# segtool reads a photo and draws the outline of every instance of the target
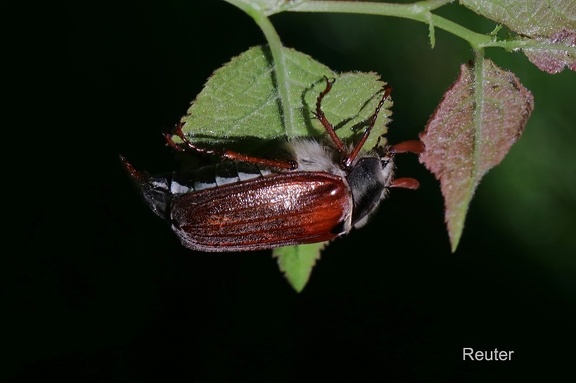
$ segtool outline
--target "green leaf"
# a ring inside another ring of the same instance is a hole
[[[261,150],[264,145],[267,153],[277,145],[279,140],[301,137],[318,137],[326,133],[320,122],[313,117],[318,96],[326,87],[325,77],[336,80],[331,90],[322,101],[322,108],[327,118],[335,128],[340,138],[346,141],[354,141],[364,130],[381,98],[384,84],[376,73],[355,72],[336,74],[327,67],[304,54],[289,48],[280,48],[285,71],[281,77],[276,75],[268,47],[254,47],[236,57],[219,69],[215,71],[181,120],[184,124],[182,128],[187,137],[196,144],[230,148],[240,151]],[[274,256],[278,258],[279,267],[295,290],[301,291],[307,283],[314,265],[326,243],[321,243],[274,249]],[[389,98],[383,106],[369,138],[364,145],[364,150],[370,150],[375,146],[380,136],[386,133],[392,102]],[[276,83],[280,77],[288,94],[283,99]],[[173,136],[174,142],[180,142],[179,137]],[[282,115],[285,110],[290,116]]]
[[[183,118],[183,130],[191,141],[221,146],[240,143],[255,138],[264,141],[272,141],[280,138],[315,137],[325,133],[323,127],[312,115],[318,95],[325,87],[324,76],[336,79],[332,91],[323,99],[322,107],[327,117],[337,129],[338,135],[345,140],[362,131],[380,99],[383,84],[376,73],[350,73],[336,74],[327,67],[304,54],[289,48],[282,48],[282,57],[287,68],[288,76],[285,81],[288,92],[288,100],[281,100],[277,90],[275,73],[270,54],[266,47],[254,47],[234,58],[230,62],[214,72]],[[372,134],[364,147],[370,149],[375,145],[378,137],[386,132],[391,101],[386,101]],[[287,127],[281,111],[286,109],[282,103],[287,103],[292,125]]]
[[[278,248],[273,250],[273,255],[277,260],[280,270],[284,273],[286,278],[292,287],[299,293],[303,290],[309,279],[313,268],[316,262],[320,257],[320,252],[327,244],[327,242],[318,243],[294,246]]]
[[[420,137],[426,148],[420,159],[440,182],[445,202],[445,218],[453,251],[455,251],[461,236],[468,207],[481,178],[493,167],[500,163],[511,147],[521,135],[534,106],[533,96],[520,82],[513,73],[502,70],[489,60],[481,59],[475,63],[476,67],[471,69],[468,65],[462,65],[460,75],[453,86],[449,89]]]

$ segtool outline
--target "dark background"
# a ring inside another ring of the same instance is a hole
[[[576,234],[575,73],[552,75],[539,72],[522,54],[493,49],[487,53],[501,67],[514,71],[535,96],[536,107],[525,133],[501,165],[490,172],[482,182],[471,206],[458,252],[451,255],[443,221],[443,203],[436,180],[411,155],[400,159],[398,174],[418,178],[423,186],[416,192],[395,189],[368,226],[336,241],[325,251],[304,291],[298,295],[284,280],[269,252],[238,254],[201,254],[183,248],[164,222],[155,217],[139,199],[122,170],[117,156],[121,153],[141,169],[158,172],[177,168],[172,152],[165,147],[160,133],[175,125],[213,70],[252,46],[264,43],[263,35],[247,15],[223,1],[200,2],[171,0],[162,2],[79,2],[70,9],[69,59],[72,84],[67,119],[75,122],[75,129],[67,133],[72,143],[53,151],[65,158],[67,172],[49,180],[62,202],[40,197],[30,201],[36,213],[28,223],[27,236],[9,265],[4,282],[6,367],[1,370],[13,382],[68,377],[80,382],[158,382],[173,381],[226,382],[327,380],[336,377],[356,381],[450,382],[515,381],[574,377],[576,298]],[[295,48],[339,71],[376,71],[393,86],[394,114],[390,130],[391,142],[416,138],[448,86],[456,79],[460,64],[473,57],[464,41],[438,29],[435,49],[429,48],[426,25],[402,19],[364,16],[293,14],[274,15],[273,21],[285,45]],[[515,351],[511,362],[462,362],[462,348]],[[495,26],[453,4],[438,12],[484,34]]]

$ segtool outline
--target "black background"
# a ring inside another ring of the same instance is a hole
[[[401,158],[398,173],[418,178],[423,185],[417,192],[395,190],[368,226],[332,243],[319,261],[305,290],[297,295],[283,278],[269,252],[238,254],[201,254],[185,250],[163,222],[153,215],[139,199],[119,165],[120,152],[139,168],[158,173],[178,166],[160,135],[178,121],[213,70],[252,46],[265,43],[262,34],[250,18],[224,1],[198,2],[173,0],[164,2],[116,2],[84,1],[71,8],[70,55],[72,87],[70,106],[78,115],[66,149],[67,176],[48,180],[64,201],[57,206],[35,198],[32,203],[37,212],[4,280],[7,337],[3,347],[9,351],[4,371],[14,382],[68,377],[80,382],[162,382],[169,381],[226,382],[327,380],[336,377],[353,381],[451,382],[519,381],[534,378],[552,380],[574,376],[576,300],[574,165],[574,126],[573,93],[561,93],[576,86],[575,73],[541,74],[520,53],[490,52],[499,65],[514,70],[536,96],[536,110],[526,132],[504,163],[485,178],[471,206],[458,252],[451,254],[443,221],[443,204],[437,183],[412,155]],[[365,16],[282,14],[272,18],[284,43],[310,55],[338,71],[377,71],[393,86],[394,112],[390,141],[416,138],[444,91],[456,78],[459,66],[473,55],[463,41],[438,30],[436,48],[428,46],[427,26],[406,20]],[[462,362],[462,348],[515,351],[510,362]],[[443,13],[484,34],[494,26],[452,5]],[[538,171],[523,173],[513,166],[535,159],[555,170],[547,177]],[[538,131],[564,142],[550,149],[551,141],[540,141]],[[519,194],[513,185],[525,185]]]

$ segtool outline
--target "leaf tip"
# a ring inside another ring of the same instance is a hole
[[[302,292],[310,278],[312,270],[320,256],[321,252],[329,242],[317,243],[298,245],[273,249],[273,256],[277,261],[280,270],[284,275],[287,281],[297,293]]]
[[[463,230],[463,224],[458,227],[459,228],[449,229],[449,236],[451,248],[451,252],[454,254],[459,244]]]

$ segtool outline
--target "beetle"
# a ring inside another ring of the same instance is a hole
[[[365,224],[392,187],[415,189],[420,185],[412,178],[394,178],[394,157],[396,153],[407,152],[421,153],[424,145],[419,141],[406,141],[392,146],[380,144],[380,137],[373,149],[366,153],[360,153],[391,90],[389,86],[384,86],[382,97],[356,145],[347,146],[338,136],[322,110],[322,100],[330,91],[335,80],[326,78],[326,87],[317,97],[314,115],[322,124],[331,142],[308,139],[294,139],[287,141],[286,148],[291,155],[289,160],[277,160],[251,156],[232,151],[202,148],[191,142],[182,131],[182,124],[178,125],[175,133],[183,142],[183,147],[173,142],[171,133],[164,135],[168,145],[178,150],[218,156],[223,160],[217,164],[192,170],[153,175],[138,171],[121,155],[121,161],[126,171],[153,212],[168,222],[184,246],[193,250],[209,252],[234,252],[260,250],[293,245],[329,241]]]

